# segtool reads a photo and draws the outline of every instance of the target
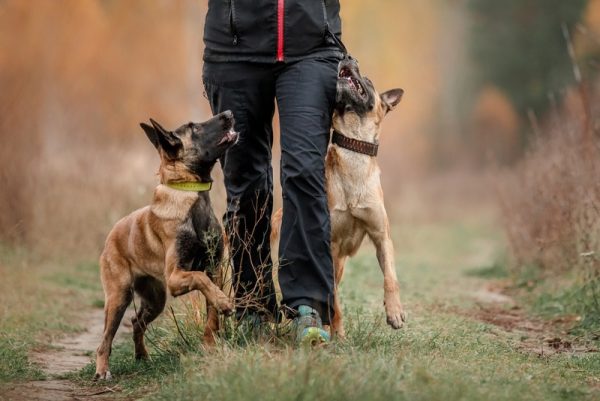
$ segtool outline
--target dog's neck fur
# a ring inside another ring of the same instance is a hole
[[[179,182],[211,182],[210,173],[210,168],[198,175],[192,174],[182,161],[169,161],[164,158],[161,158],[161,164],[158,171],[159,181],[161,184],[165,184]]]
[[[155,189],[153,199],[150,210],[160,218],[166,220],[183,220],[188,216],[190,208],[198,199],[201,196],[209,198],[206,192],[200,193],[173,189],[163,184],[159,184]]]
[[[182,162],[174,162],[166,161],[161,157],[161,164],[158,174],[160,183],[155,189],[151,208],[152,212],[162,219],[171,220],[184,220],[189,214],[189,210],[196,202],[200,198],[210,205],[210,197],[208,192],[203,192],[183,191],[171,188],[165,184],[177,182],[211,182],[210,171],[200,177],[190,173]]]

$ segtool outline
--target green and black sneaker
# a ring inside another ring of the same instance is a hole
[[[305,305],[300,305],[298,308],[298,314],[293,320],[296,333],[296,342],[300,345],[310,347],[326,344],[330,342],[330,336],[323,328],[321,319],[317,311],[309,306]]]

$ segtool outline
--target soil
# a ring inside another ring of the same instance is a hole
[[[499,330],[504,333],[492,332],[492,334],[511,334],[517,341],[517,349],[527,353],[533,353],[541,357],[551,356],[560,353],[579,353],[598,352],[599,350],[584,340],[570,334],[571,329],[579,320],[580,316],[565,316],[552,320],[546,320],[529,316],[506,291],[506,287],[500,282],[490,284],[472,295],[476,301],[477,309],[466,312],[467,315],[495,326]]]
[[[115,398],[115,394],[120,391],[118,386],[92,387],[83,387],[69,380],[59,378],[67,373],[79,370],[87,365],[91,360],[95,350],[99,343],[103,332],[104,312],[99,308],[85,313],[80,321],[82,326],[86,327],[85,331],[65,337],[53,343],[43,351],[35,351],[30,354],[30,360],[39,366],[48,379],[8,385],[0,394],[0,400],[5,401],[65,401],[90,400],[101,401]],[[128,313],[124,318],[119,329],[115,341],[121,340],[131,332],[131,317]]]

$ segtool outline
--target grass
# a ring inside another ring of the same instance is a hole
[[[402,296],[409,318],[406,328],[397,332],[386,326],[382,303],[382,278],[371,245],[367,245],[349,264],[341,289],[348,337],[345,342],[336,342],[325,348],[312,351],[297,348],[288,340],[269,341],[240,338],[240,332],[229,330],[214,349],[205,349],[201,342],[202,324],[190,306],[196,296],[171,301],[182,338],[168,309],[152,326],[146,338],[152,360],[145,362],[135,362],[131,339],[116,345],[111,356],[111,370],[122,397],[155,400],[449,400],[594,400],[599,396],[600,357],[597,353],[581,354],[565,353],[542,357],[519,349],[519,335],[505,332],[492,325],[481,322],[468,313],[474,306],[471,294],[482,288],[490,279],[507,278],[502,263],[502,243],[494,226],[462,221],[444,221],[412,227],[398,227],[395,232],[398,271],[402,289]],[[98,302],[99,290],[94,264],[81,264],[65,275],[60,269],[46,277],[47,291],[74,291],[91,306]],[[89,385],[95,367],[91,365],[67,376],[79,384]],[[21,375],[21,379],[35,377],[31,372]],[[68,324],[68,316],[60,320]]]
[[[137,394],[155,391],[159,390],[164,383],[165,378],[169,378],[182,373],[181,355],[181,350],[168,353],[153,352],[151,360],[145,361],[136,361],[134,357],[133,344],[130,340],[114,346],[111,356],[111,373],[117,378],[117,382],[126,394]],[[90,385],[95,372],[95,364],[91,363],[82,370],[64,376],[83,386]],[[105,386],[105,383],[99,383],[100,386]]]
[[[600,338],[600,316],[595,311],[599,309],[598,300],[593,293],[598,289],[589,290],[587,283],[578,278],[574,271],[549,276],[546,271],[531,266],[522,270],[515,281],[520,297],[531,313],[542,316],[547,319],[555,319],[570,315],[579,322],[571,331],[587,338]]]
[[[118,346],[113,356],[113,371],[127,394],[143,389],[150,391],[147,400],[296,400],[313,399],[336,400],[562,400],[591,398],[598,394],[581,385],[599,372],[600,359],[594,354],[575,357],[567,355],[545,358],[521,353],[514,348],[510,338],[499,338],[488,325],[435,308],[424,308],[411,321],[409,330],[393,332],[388,328],[381,317],[367,310],[349,308],[347,312],[348,340],[319,350],[311,351],[280,344],[251,343],[243,347],[226,341],[210,352],[199,347],[182,352],[181,344],[172,337],[172,359],[163,350],[155,351],[150,362],[134,363],[130,344]],[[79,374],[82,380],[89,380],[94,371],[92,364]]]
[[[28,354],[34,349],[46,349],[53,339],[63,334],[85,329],[77,325],[78,314],[88,301],[98,298],[100,289],[97,266],[92,263],[76,264],[65,262],[48,262],[22,250],[10,250],[3,247],[0,252],[0,292],[2,299],[0,306],[0,361],[0,383],[40,379],[44,377],[40,369],[28,360]],[[82,306],[81,300],[86,300]]]

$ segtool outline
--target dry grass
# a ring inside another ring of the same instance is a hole
[[[0,151],[0,242],[56,256],[96,254],[113,222],[135,208],[147,203],[151,195],[157,163],[153,148],[148,145],[137,124],[153,116],[170,128],[193,119],[204,120],[208,115],[200,81],[201,33],[197,21],[202,20],[203,6],[192,0],[170,4],[135,0],[116,2],[66,0],[59,2],[42,2],[34,7],[26,0],[8,0],[0,5],[0,45],[4,50],[0,56],[0,138],[3,144]]]
[[[599,153],[600,137],[594,121],[600,114],[600,110],[591,107],[587,99],[587,90],[583,85],[580,92],[568,97],[563,110],[555,112],[554,117],[538,132],[525,158],[502,178],[498,187],[504,223],[513,259],[512,269],[520,274],[534,267],[539,268],[543,276],[561,282],[563,287],[574,284],[578,289],[575,300],[583,306],[583,312],[590,316],[600,311],[600,230],[600,162]]]

